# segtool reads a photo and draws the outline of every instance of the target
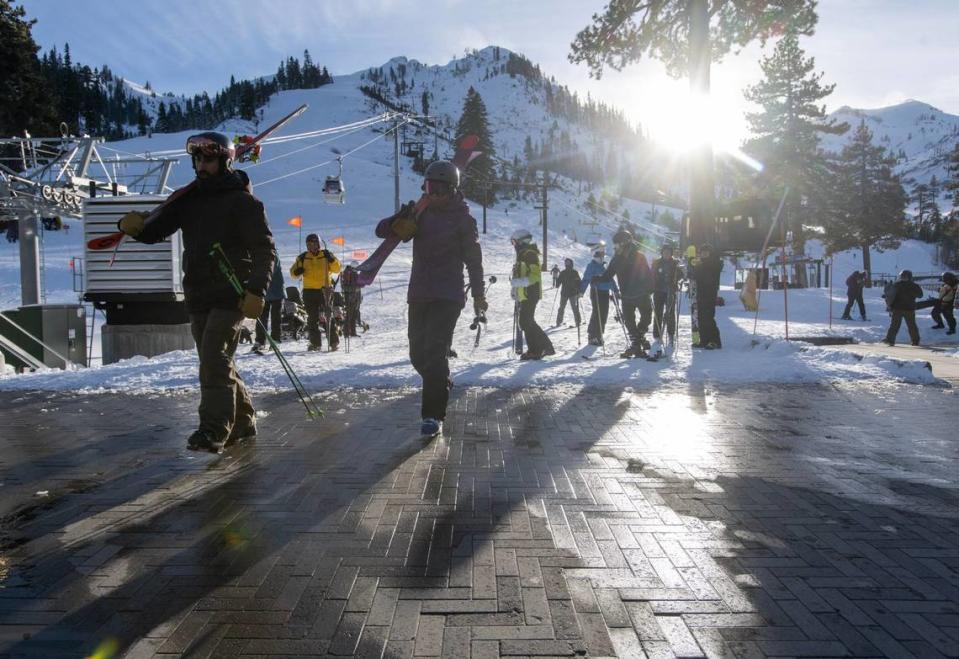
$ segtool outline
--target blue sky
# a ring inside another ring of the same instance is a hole
[[[601,81],[590,80],[584,67],[571,65],[566,59],[572,39],[606,3],[598,0],[353,0],[346,2],[327,0],[140,0],[136,2],[77,3],[71,0],[25,0],[28,15],[38,19],[33,34],[43,49],[69,41],[74,59],[96,66],[106,63],[119,75],[141,82],[148,81],[160,92],[218,91],[233,73],[241,78],[273,73],[281,59],[309,48],[312,58],[337,75],[380,64],[397,55],[406,55],[430,64],[444,64],[467,48],[499,45],[525,54],[562,83],[622,107],[633,118],[652,126],[667,116],[686,83],[669,81],[656,61],[634,65],[622,73],[608,72]],[[827,101],[830,110],[845,105],[874,109],[913,97],[959,115],[959,48],[953,36],[959,33],[959,0],[820,0],[818,33],[802,44],[837,90]],[[742,131],[742,86],[758,81],[760,48],[753,47],[713,68],[713,90],[728,115],[725,123]]]

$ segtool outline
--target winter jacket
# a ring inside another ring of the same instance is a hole
[[[591,259],[584,272],[580,285],[580,294],[585,293],[586,289],[592,282],[594,277],[601,275],[606,269],[606,264],[597,262],[595,259]],[[610,280],[593,284],[599,291],[610,291],[618,293],[619,289],[614,281]]]
[[[296,259],[290,269],[291,275],[295,278],[303,278],[303,290],[318,289],[332,286],[332,274],[340,272],[341,264],[334,254],[328,250],[321,250],[316,254],[306,251],[300,254]]]
[[[515,293],[515,299],[520,302],[528,300],[535,304],[541,299],[542,293],[541,273],[538,247],[533,243],[528,243],[517,247],[516,252],[516,260],[514,264],[511,285]]]
[[[720,285],[720,274],[723,268],[723,262],[718,256],[711,256],[709,257],[701,258],[693,264],[692,273],[696,283],[698,292],[706,291],[714,294],[718,292]]]
[[[285,299],[286,295],[284,277],[278,256],[275,262],[273,272],[265,298],[266,301],[277,301]]]
[[[956,287],[948,284],[944,284],[940,287],[939,294],[939,298],[941,305],[946,307],[954,304],[956,296]]]
[[[615,276],[618,283],[622,298],[626,300],[635,300],[651,294],[653,286],[653,279],[651,270],[645,256],[635,243],[628,243],[617,250],[604,273],[599,276],[599,281],[610,281]]]
[[[481,248],[475,219],[469,213],[468,207],[460,193],[444,205],[427,207],[417,218],[417,230],[413,240],[413,260],[407,296],[407,302],[445,300],[457,301],[463,307],[466,299],[463,272],[464,264],[468,273],[473,298],[484,292],[484,279]],[[392,216],[381,221],[376,229],[376,235],[382,239],[391,235]]]
[[[679,264],[678,260],[672,257],[668,258],[659,257],[653,261],[651,267],[653,275],[654,285],[654,292],[667,293],[671,291],[675,291],[679,277]]]
[[[562,294],[567,297],[573,297],[579,295],[579,291],[581,283],[580,275],[575,268],[566,268],[558,274],[557,282],[561,288]]]
[[[861,294],[864,286],[864,275],[858,272],[854,272],[846,279],[847,292],[847,296],[854,298]]]
[[[215,260],[210,254],[214,244],[220,244],[236,274],[246,290],[263,297],[269,286],[276,256],[273,239],[262,203],[252,194],[249,179],[245,172],[235,170],[208,180],[198,181],[196,188],[165,206],[154,219],[147,223],[137,240],[147,244],[157,243],[181,229],[183,244],[183,286],[189,312],[203,312],[213,308],[237,308],[239,295],[220,271]]]
[[[924,296],[924,292],[919,285],[912,281],[905,281],[901,280],[892,284],[884,294],[888,306],[890,310],[916,310],[916,299]]]

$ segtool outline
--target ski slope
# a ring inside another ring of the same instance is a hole
[[[785,320],[777,315],[780,302],[765,297],[756,336],[752,332],[752,316],[743,312],[731,289],[722,291],[728,303],[717,312],[726,347],[722,352],[690,352],[687,315],[683,316],[678,349],[671,359],[653,363],[615,358],[625,345],[622,329],[612,320],[606,330],[608,358],[601,351],[579,347],[575,328],[548,330],[559,355],[538,363],[519,362],[511,350],[513,314],[507,283],[513,256],[508,237],[518,227],[528,228],[541,244],[539,213],[533,201],[501,203],[488,211],[488,232],[481,237],[486,272],[500,279],[489,291],[489,324],[476,349],[468,327],[473,312],[463,311],[453,344],[460,356],[451,364],[457,386],[523,386],[578,387],[588,385],[632,387],[686,386],[690,383],[811,382],[845,379],[930,383],[934,380],[924,367],[782,341]],[[315,231],[327,242],[342,235],[347,245],[337,252],[348,261],[353,249],[372,250],[378,243],[372,232],[377,220],[393,212],[393,136],[381,133],[387,126],[380,125],[342,134],[266,145],[260,164],[244,166],[266,206],[284,269],[303,248],[299,238]],[[400,245],[365,296],[363,315],[373,329],[336,353],[308,353],[304,342],[282,346],[292,364],[311,391],[358,386],[387,387],[418,384],[419,379],[407,361],[405,290],[411,262],[411,245]],[[196,356],[191,352],[175,352],[152,359],[136,358],[118,364],[69,372],[52,371],[0,378],[0,389],[38,389],[151,393],[196,390]],[[355,122],[378,113],[356,87],[360,80],[341,75],[335,84],[316,89],[280,92],[264,110],[264,126],[305,102],[311,109],[279,133],[281,137]],[[583,235],[604,235],[608,241],[614,226],[586,227],[581,214],[582,201],[573,189],[551,192],[549,266],[572,257],[581,272],[590,254]],[[82,227],[74,221],[70,231],[43,234],[44,285],[47,303],[76,301],[79,295],[72,290],[71,257],[82,256]],[[791,334],[829,333],[826,291],[797,291],[791,308]],[[289,387],[275,358],[240,354],[240,370],[255,392],[278,391]],[[18,244],[0,243],[0,309],[19,304]],[[118,153],[180,152],[189,132],[155,135],[106,145]],[[329,205],[322,200],[321,185],[326,176],[338,172],[332,147],[343,153],[347,204]],[[880,336],[885,316],[870,297],[871,326],[832,329],[872,340]],[[421,180],[401,157],[400,201],[418,198]],[[928,252],[907,242],[901,261],[920,273],[932,269]],[[537,315],[544,328],[552,324],[554,293],[547,284]],[[171,186],[185,185],[194,175],[185,156],[174,170]],[[843,280],[854,255],[836,257],[838,278]],[[877,263],[901,264],[897,253],[874,254]],[[254,127],[234,122],[223,128],[231,132],[255,133]],[[834,290],[834,316],[840,315],[845,290]],[[286,223],[293,215],[303,217],[302,231]],[[633,201],[631,216],[642,217],[645,206]],[[99,331],[94,341],[94,364],[99,354]],[[481,221],[481,208],[471,204],[472,214]],[[732,282],[732,267],[726,266],[725,281]],[[587,350],[598,359],[582,359]]]

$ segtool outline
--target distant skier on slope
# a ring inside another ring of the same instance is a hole
[[[421,434],[430,437],[440,435],[445,418],[451,384],[448,356],[456,323],[466,301],[463,273],[464,264],[468,273],[475,315],[485,314],[488,308],[484,294],[484,278],[481,247],[475,219],[471,217],[459,187],[460,171],[449,161],[435,161],[427,167],[423,189],[428,199],[427,206],[417,218],[411,213],[382,220],[376,228],[376,236],[384,239],[392,232],[404,240],[413,239],[413,258],[407,296],[409,311],[408,337],[411,363],[423,380],[421,412]]]
[[[128,212],[117,224],[121,232],[141,242],[156,243],[181,229],[184,243],[184,291],[199,359],[200,402],[199,407],[199,427],[188,439],[187,448],[218,453],[228,444],[256,435],[255,414],[251,399],[236,369],[234,358],[244,318],[257,319],[262,312],[276,257],[273,239],[262,204],[252,193],[249,178],[244,172],[231,168],[236,153],[233,142],[223,133],[207,132],[189,137],[187,147],[197,178],[196,188],[164,208],[156,218],[146,224],[144,213]],[[244,285],[245,293],[241,298],[219,271],[210,252],[218,242]]]

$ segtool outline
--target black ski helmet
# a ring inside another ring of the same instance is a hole
[[[453,190],[459,189],[460,181],[460,174],[459,170],[452,162],[444,160],[438,160],[431,163],[426,169],[424,176],[425,180],[437,181],[447,184]]]
[[[220,156],[221,170],[225,172],[231,165],[236,155],[235,145],[226,134],[214,131],[206,131],[189,137],[186,144],[186,152],[194,158],[194,170],[195,168],[195,154],[214,155]]]
[[[947,271],[942,274],[941,278],[944,283],[951,286],[955,286],[959,280],[955,274],[951,272]]]
[[[633,241],[633,234],[629,230],[625,229],[621,229],[617,231],[613,238],[613,243],[616,244],[631,242]]]
[[[910,281],[913,279],[913,275],[912,271],[908,269],[903,269],[899,274],[899,279],[905,281]]]
[[[671,253],[675,253],[675,246],[673,242],[667,240],[661,245],[660,249],[660,253],[661,253],[668,249]]]

